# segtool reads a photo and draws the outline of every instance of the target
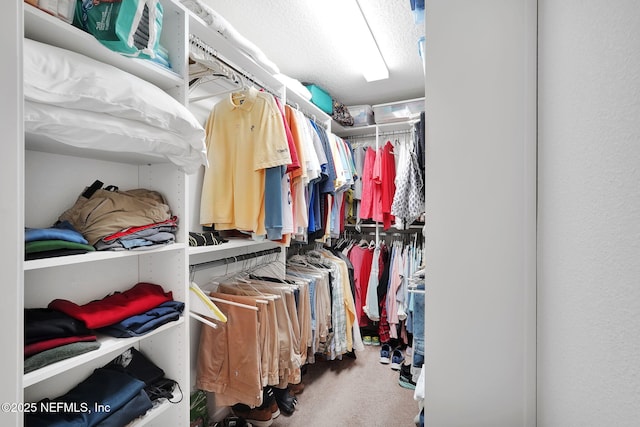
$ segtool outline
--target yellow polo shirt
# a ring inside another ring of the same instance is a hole
[[[208,119],[205,127],[207,134],[206,140],[209,165],[205,172],[201,197],[200,224],[209,226],[213,224],[217,230],[234,229],[253,232],[257,234],[266,234],[264,204],[265,168],[289,164],[291,160],[282,118],[272,95],[251,88],[240,92],[233,93],[215,105]]]

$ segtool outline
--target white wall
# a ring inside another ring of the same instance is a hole
[[[576,0],[539,0],[539,221],[538,308],[538,420],[540,426],[637,426],[640,422],[640,4],[635,0],[609,2]]]
[[[532,0],[430,0],[426,4],[427,203],[426,394],[425,425],[432,427],[454,426],[493,427],[535,426],[535,243],[536,57],[536,2]]]
[[[0,106],[0,133],[3,143],[2,154],[4,163],[0,169],[0,195],[2,199],[0,206],[0,233],[3,237],[3,249],[0,258],[0,272],[3,305],[0,311],[0,324],[5,325],[0,332],[0,342],[5,343],[8,349],[3,352],[0,376],[3,380],[0,389],[0,402],[17,403],[22,402],[22,349],[23,343],[22,328],[16,326],[16,319],[22,319],[22,266],[24,241],[23,178],[23,164],[24,160],[22,111],[15,106],[22,105],[22,2],[11,2],[6,4],[0,22],[0,37],[7,60],[0,65],[0,91],[2,102]],[[22,425],[22,413],[0,411],[0,426]]]

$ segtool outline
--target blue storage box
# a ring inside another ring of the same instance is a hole
[[[329,115],[333,115],[333,101],[331,96],[324,90],[318,86],[313,84],[304,84],[311,93],[312,95],[311,102],[321,109],[323,111]]]

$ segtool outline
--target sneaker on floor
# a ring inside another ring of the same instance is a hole
[[[262,427],[268,427],[272,425],[273,421],[271,407],[266,407],[261,409],[257,408],[250,408],[249,406],[242,404],[237,404],[232,407],[233,412],[237,416],[243,418],[253,426]]]
[[[399,377],[399,385],[404,388],[415,390],[416,383],[412,381],[411,366],[409,365],[402,364],[400,368]]]
[[[363,344],[366,345],[372,345],[372,337],[370,336],[364,336],[363,339]]]
[[[378,336],[373,336],[372,339],[372,345],[377,346],[381,345],[380,344],[380,340]]]
[[[393,350],[391,361],[391,369],[396,370],[400,370],[401,366],[405,359],[403,354],[401,350],[397,348]],[[411,376],[411,374],[409,371],[409,375]]]
[[[389,344],[385,343],[383,343],[380,352],[380,360],[379,358],[380,363],[385,364],[389,364],[391,361],[391,348]]]

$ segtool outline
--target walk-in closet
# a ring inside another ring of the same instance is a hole
[[[6,248],[0,261],[5,289],[0,423],[4,426],[261,426],[534,426],[536,417],[536,2],[381,0],[258,2],[223,0],[27,0],[8,3],[0,27],[6,57],[1,68],[3,101],[0,119],[6,147],[0,173],[3,201],[0,216]]]

